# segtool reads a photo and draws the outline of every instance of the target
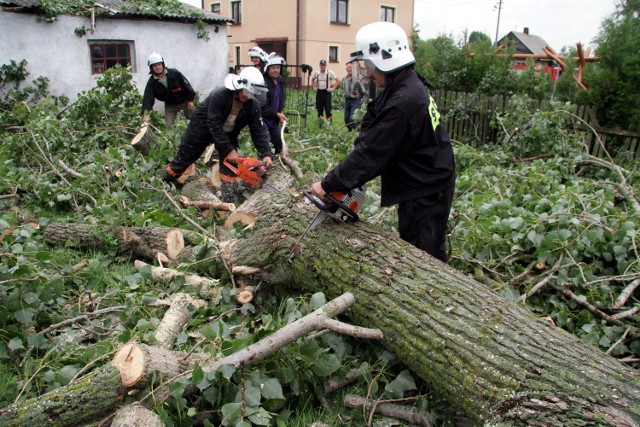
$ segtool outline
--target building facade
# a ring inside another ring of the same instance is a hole
[[[267,52],[275,52],[283,56],[288,64],[295,65],[308,64],[317,70],[320,59],[325,59],[331,69],[339,75],[344,74],[344,66],[355,49],[355,36],[359,28],[369,23],[379,21],[389,21],[401,25],[409,36],[413,30],[414,0],[394,0],[390,2],[382,2],[378,0],[202,0],[202,7],[205,11],[220,14],[233,20],[227,30],[229,37],[229,68],[249,64],[248,48],[258,45]]]
[[[194,27],[195,20],[177,16],[119,12],[114,9],[120,4],[120,0],[105,0],[97,11],[88,16],[62,15],[50,22],[43,18],[39,0],[0,0],[0,27],[5,35],[0,38],[0,60],[2,64],[26,60],[30,75],[29,80],[42,76],[49,78],[49,92],[54,95],[64,95],[73,100],[77,98],[78,93],[93,88],[105,70],[118,64],[131,67],[132,78],[142,94],[149,76],[148,57],[153,51],[163,55],[166,66],[179,69],[188,79],[201,98],[206,97],[210,91],[223,84],[227,71],[227,18],[206,13],[205,23],[209,36],[208,40],[198,39]],[[156,102],[154,109],[163,113],[163,102]]]

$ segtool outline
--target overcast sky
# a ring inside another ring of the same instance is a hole
[[[512,31],[522,32],[524,27],[528,27],[531,34],[540,36],[556,51],[560,51],[565,46],[573,46],[580,41],[585,49],[598,34],[603,20],[612,14],[615,9],[616,0],[502,0],[498,39]],[[501,0],[415,0],[414,22],[419,25],[421,39],[434,38],[441,34],[452,35],[456,40],[461,39],[464,31],[481,31],[495,41],[498,22],[498,5]],[[181,0],[186,3],[200,7],[200,0]]]
[[[599,33],[602,21],[614,12],[616,0],[502,0],[498,33],[498,39],[512,31],[522,32],[528,26],[530,34],[540,36],[556,51],[560,51],[565,46],[573,46],[580,41],[585,49]],[[480,31],[487,34],[494,42],[498,23],[498,5],[501,0],[415,0],[414,22],[419,25],[421,39],[430,39],[442,34],[452,35],[456,40],[461,39],[464,31]]]

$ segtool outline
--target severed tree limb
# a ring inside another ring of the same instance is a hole
[[[129,427],[133,426],[156,427],[162,427],[165,425],[158,414],[138,404],[133,404],[131,405],[127,405],[119,409],[116,413],[111,423],[111,427]]]
[[[631,330],[633,326],[628,326],[622,336],[613,344],[611,346],[606,352],[606,354],[611,354],[615,348],[622,344]]]
[[[219,201],[203,201],[199,200],[193,201],[184,196],[181,196],[177,199],[186,207],[193,206],[201,210],[211,210],[211,209],[219,211],[234,211],[236,207],[234,203],[227,203]]]
[[[344,399],[344,405],[348,408],[358,408],[362,407],[375,413],[385,416],[405,421],[413,425],[432,427],[429,420],[428,413],[418,411],[413,407],[396,404],[388,401],[376,401],[359,396],[353,395],[346,395]]]
[[[635,305],[635,306],[627,310],[623,311],[611,316],[612,319],[617,320],[628,318],[634,316],[639,312],[640,312],[640,305]]]
[[[215,237],[205,229],[190,218],[186,216],[178,204],[165,189],[163,193],[165,196],[178,211],[183,218],[203,234],[210,237]]]
[[[150,266],[152,279],[155,283],[168,284],[173,278],[180,277],[184,279],[184,285],[194,289],[202,298],[210,299],[214,299],[218,297],[220,293],[219,291],[220,281],[216,279],[212,279],[196,275],[183,273],[176,270],[163,267],[156,267],[139,260],[135,260],[134,265],[137,271],[141,271],[143,267]]]
[[[618,297],[614,303],[614,307],[623,307],[631,296],[632,296],[635,291],[640,285],[640,279],[635,279],[630,284],[625,287]]]
[[[356,381],[360,371],[355,368],[347,372],[344,378],[332,377],[325,383],[324,388],[324,395],[325,397],[331,394]]]
[[[195,309],[201,308],[206,306],[206,302],[202,300],[192,298],[189,294],[181,293],[177,293],[171,296],[171,306],[165,313],[161,321],[156,330],[155,335],[158,347],[169,350],[173,348],[178,334],[187,323],[189,319],[193,316]]]
[[[559,285],[553,285],[551,286],[563,293],[566,296],[573,300],[577,303],[585,308],[589,311],[595,316],[600,318],[611,324],[614,324],[620,326],[626,326],[626,324],[615,318],[603,312],[593,305],[584,300],[570,290],[563,286]]]
[[[290,169],[297,179],[301,179],[303,176],[303,174],[298,163],[294,160],[289,157],[289,150],[288,145],[285,140],[285,129],[288,121],[284,121],[281,128],[280,133],[282,144],[282,150],[280,154],[280,160],[283,166],[286,166]]]
[[[80,173],[68,167],[60,158],[57,163],[62,167],[65,172],[72,176],[76,178],[82,178],[85,176]]]
[[[383,339],[382,332],[376,329],[363,328],[336,321],[331,318],[344,312],[355,303],[355,297],[350,293],[344,293],[313,312],[295,321],[266,338],[246,347],[241,351],[202,366],[204,371],[214,371],[224,364],[231,364],[238,368],[244,367],[250,363],[260,360],[302,337],[312,331],[325,328],[356,337]]]

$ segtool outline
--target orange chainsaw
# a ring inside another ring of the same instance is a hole
[[[353,189],[346,193],[336,192],[326,193],[323,198],[319,198],[307,191],[303,191],[304,196],[312,202],[319,210],[306,229],[293,246],[288,257],[288,261],[292,263],[297,248],[300,242],[308,232],[312,230],[322,223],[329,215],[343,222],[355,222],[359,221],[358,211],[364,203],[366,195],[366,191],[363,187]]]
[[[230,163],[225,157],[223,164],[245,182],[255,188],[260,188],[264,182],[264,177],[267,173],[266,164],[256,159],[248,157],[239,157],[237,165]]]

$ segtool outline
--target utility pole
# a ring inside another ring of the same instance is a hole
[[[501,13],[502,5],[503,0],[499,0],[497,7],[498,11],[498,15],[496,31],[495,40],[494,44],[497,44],[498,38],[499,29],[500,23],[500,17]]]

